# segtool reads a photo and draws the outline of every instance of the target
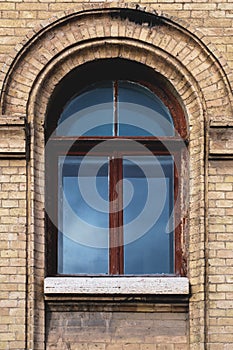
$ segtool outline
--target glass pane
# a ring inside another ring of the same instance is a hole
[[[92,85],[89,89],[76,97],[67,105],[61,115],[56,132],[57,135],[64,136],[109,136],[113,135],[113,90],[112,81],[107,83],[104,83]]]
[[[169,274],[174,272],[173,231],[173,200],[174,196],[173,183],[173,158],[170,156],[147,156],[145,157],[127,157],[123,162],[123,172],[124,180],[123,189],[124,213],[124,270],[125,274],[161,274],[165,273]]]
[[[119,100],[118,104],[119,114],[119,136],[174,136],[174,127],[172,118],[168,109],[161,101],[158,97],[153,94],[150,90],[138,84],[127,82],[119,82]]]
[[[65,157],[59,157],[59,195],[58,222],[59,226],[58,243],[58,272],[65,274],[87,274],[108,273],[108,229],[109,225],[108,204],[108,159],[103,157],[90,157],[69,156]]]

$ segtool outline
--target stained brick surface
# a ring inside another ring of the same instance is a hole
[[[161,349],[188,349],[187,340],[187,313],[181,313],[145,313],[141,312],[137,313],[117,312],[55,312],[47,312],[47,348],[50,349],[101,349],[105,350],[112,349],[123,350],[136,349],[140,350]]]

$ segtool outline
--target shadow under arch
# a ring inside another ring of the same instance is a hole
[[[186,138],[188,137],[187,125],[188,123],[185,116],[185,111],[183,110],[179,96],[171,83],[160,74],[150,67],[146,66],[141,63],[128,59],[119,58],[103,59],[87,62],[75,68],[62,78],[62,80],[56,86],[48,102],[45,119],[46,140],[50,136],[56,126],[56,124],[64,106],[79,92],[93,83],[110,80],[125,80],[140,83],[152,90],[164,103],[172,113],[175,124],[175,129],[180,131],[181,137]],[[52,121],[48,120],[52,117]]]

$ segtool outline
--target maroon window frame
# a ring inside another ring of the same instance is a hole
[[[179,137],[123,137],[116,136],[102,137],[77,137],[51,136],[56,127],[61,111],[61,106],[64,105],[64,96],[60,98],[61,105],[55,103],[62,91],[61,86],[65,89],[65,85],[64,81],[58,88],[51,100],[47,113],[46,134],[46,139],[50,144],[50,158],[45,157],[46,189],[46,212],[52,212],[53,220],[46,213],[47,261],[47,276],[57,276],[57,261],[58,231],[57,227],[58,203],[58,157],[62,155],[84,155],[99,143],[108,140],[117,140],[117,152],[115,145],[112,150],[108,149],[107,153],[100,155],[107,155],[111,158],[110,163],[110,172],[115,175],[110,176],[110,196],[109,194],[110,207],[116,195],[112,189],[122,176],[122,156],[126,154],[124,151],[127,140],[132,139],[142,144],[155,155],[172,155],[174,158],[174,201],[177,203],[174,218],[175,222],[174,253],[175,251],[174,274],[177,276],[184,276],[186,272],[185,264],[186,258],[183,254],[182,249],[182,240],[183,220],[181,210],[180,186],[182,185],[177,176],[182,173],[181,168],[186,160],[184,154],[184,147],[188,142],[185,116],[183,110],[168,85],[162,78],[154,73],[153,75],[143,74],[137,66],[137,76],[143,75],[144,79],[138,79],[132,78],[132,65],[135,76],[135,69],[134,64],[127,62],[126,67],[129,63],[128,75],[123,68],[124,74],[119,74],[120,68],[125,67],[125,62],[120,63],[114,74],[118,74],[120,79],[125,78],[145,86],[155,93],[169,109],[173,119],[175,129],[179,132]],[[122,226],[123,220],[123,212],[115,209],[113,214],[110,209],[109,226],[110,231],[109,268],[109,275],[122,275],[124,262],[123,245],[123,232],[119,231]],[[90,83],[92,79],[101,80],[97,73],[99,68],[94,63],[89,72],[85,85]],[[133,155],[139,155],[132,150],[127,147],[127,152]],[[111,76],[112,73],[106,69],[108,76],[103,78],[116,78]],[[113,68],[117,61],[111,60],[109,65]],[[83,72],[87,72],[87,67],[84,67],[83,71],[76,72],[82,76]],[[121,199],[117,199],[122,201],[122,191],[120,191]],[[67,93],[66,100],[71,97]],[[68,153],[63,151],[69,149]],[[70,95],[73,93],[71,88]]]

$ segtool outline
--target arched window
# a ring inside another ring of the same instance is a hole
[[[158,88],[158,81],[152,83],[149,73],[143,66],[133,74],[135,67],[131,63],[110,62],[106,73],[101,79],[96,72],[97,66],[91,66],[86,81],[82,80],[84,72],[88,72],[88,67],[84,67],[82,72],[76,72],[67,81],[72,82],[71,88],[66,84],[61,85],[71,91],[63,95],[60,87],[49,108],[47,120],[46,170],[47,176],[46,186],[47,194],[47,228],[49,240],[48,247],[48,274],[54,275],[182,275],[181,228],[180,206],[181,202],[179,178],[184,137],[183,115],[180,106],[176,111],[175,99],[163,88]],[[174,115],[174,111],[182,114],[179,120]],[[144,74],[144,79],[139,78]],[[54,107],[57,100],[58,106]]]
[[[56,134],[62,136],[145,136],[175,136],[174,127],[172,118],[168,109],[155,94],[147,88],[137,83],[126,81],[116,81],[110,81],[100,82],[93,84],[73,98],[65,107],[59,119]]]

